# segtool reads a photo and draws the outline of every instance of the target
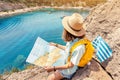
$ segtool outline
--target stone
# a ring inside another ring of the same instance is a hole
[[[94,8],[93,10],[87,18],[85,22],[87,29],[88,34],[87,32],[88,37],[92,40],[98,35],[102,36],[110,46],[112,48],[113,52],[113,56],[109,59],[103,63],[102,62],[102,67],[103,65],[105,69],[106,68],[107,71],[111,74],[114,79],[115,80],[119,80],[120,78],[120,64],[119,66],[120,60],[120,38],[119,40],[120,36],[120,0],[109,0],[108,2],[103,5],[100,5]]]
[[[87,66],[82,69],[79,69],[76,73],[72,79],[73,80],[78,80],[76,79],[81,80],[112,80],[111,76],[109,75],[108,74],[101,66],[98,62],[95,61],[97,60],[92,60],[90,65]]]

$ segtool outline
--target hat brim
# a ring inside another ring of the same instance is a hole
[[[78,32],[75,31],[71,29],[68,25],[67,21],[69,20],[70,16],[67,16],[63,18],[62,23],[65,29],[70,33],[75,36],[81,36],[85,35],[85,28],[84,30],[85,26],[83,23],[81,30]]]

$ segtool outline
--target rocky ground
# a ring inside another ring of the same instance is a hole
[[[86,68],[80,69],[79,69],[72,79],[73,80],[112,80],[112,78],[106,73],[107,72],[103,70],[103,69],[96,61],[92,60],[91,63],[91,65],[84,67]],[[14,73],[11,75],[7,75],[3,77],[5,80],[46,80],[48,75],[49,75],[53,72],[49,73],[45,72],[44,71],[43,69],[38,67],[34,67],[32,70],[30,69],[20,72],[16,73]],[[66,80],[68,79],[64,79],[62,80]]]
[[[6,11],[13,10],[11,11],[18,9],[22,9],[28,7],[24,4],[18,3],[13,3],[15,4],[8,2],[0,1],[0,13],[2,11]]]
[[[109,44],[113,51],[113,56],[109,59],[103,63],[101,64],[95,60],[94,59],[91,61],[91,65],[89,65],[82,69],[79,69],[73,77],[72,80],[120,80],[120,63],[119,59],[120,55],[120,21],[120,0],[109,0],[108,2],[103,5],[99,5],[93,9],[89,15],[86,19],[85,22],[87,29],[87,33],[88,37],[92,40],[96,37],[94,36],[100,35],[105,39],[108,44]],[[35,67],[32,69],[24,70],[24,71],[16,73],[14,73],[10,75],[4,75],[2,78],[2,79],[7,80],[46,80],[47,76],[51,73],[43,72],[42,68]]]
[[[19,3],[12,3],[8,2],[0,1],[0,18],[3,17],[14,15],[24,13],[33,11],[38,10],[42,8],[41,6],[33,6],[29,7],[22,3],[17,2]]]
[[[88,37],[92,39],[96,37],[94,36],[100,35],[104,38],[111,47],[113,51],[113,57],[106,61],[107,62],[102,63],[102,64],[107,71],[111,74],[114,79],[115,80],[120,80],[120,58],[119,60],[120,54],[120,0],[108,0],[110,1],[106,3],[107,4],[97,6],[90,14],[87,18],[85,22],[87,27],[87,31],[88,35],[91,35]]]

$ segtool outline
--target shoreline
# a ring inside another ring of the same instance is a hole
[[[20,9],[17,9],[13,11],[0,12],[0,18],[10,16],[17,14],[19,14],[29,12],[41,9],[43,7],[40,7],[36,6],[38,7],[33,7]]]
[[[84,7],[58,7],[54,6],[56,7],[44,6],[37,6],[35,7],[25,8],[21,9],[17,9],[13,11],[0,12],[0,18],[6,17],[14,15],[23,13],[30,12],[42,9],[46,8],[50,8],[62,10],[69,9],[76,9],[80,10],[78,9],[82,10],[80,9],[85,10],[91,10],[91,8],[87,7],[88,8]]]

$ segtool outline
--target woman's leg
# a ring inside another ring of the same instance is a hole
[[[63,77],[59,71],[55,71],[53,74],[49,75],[47,80],[59,80],[63,79]]]

